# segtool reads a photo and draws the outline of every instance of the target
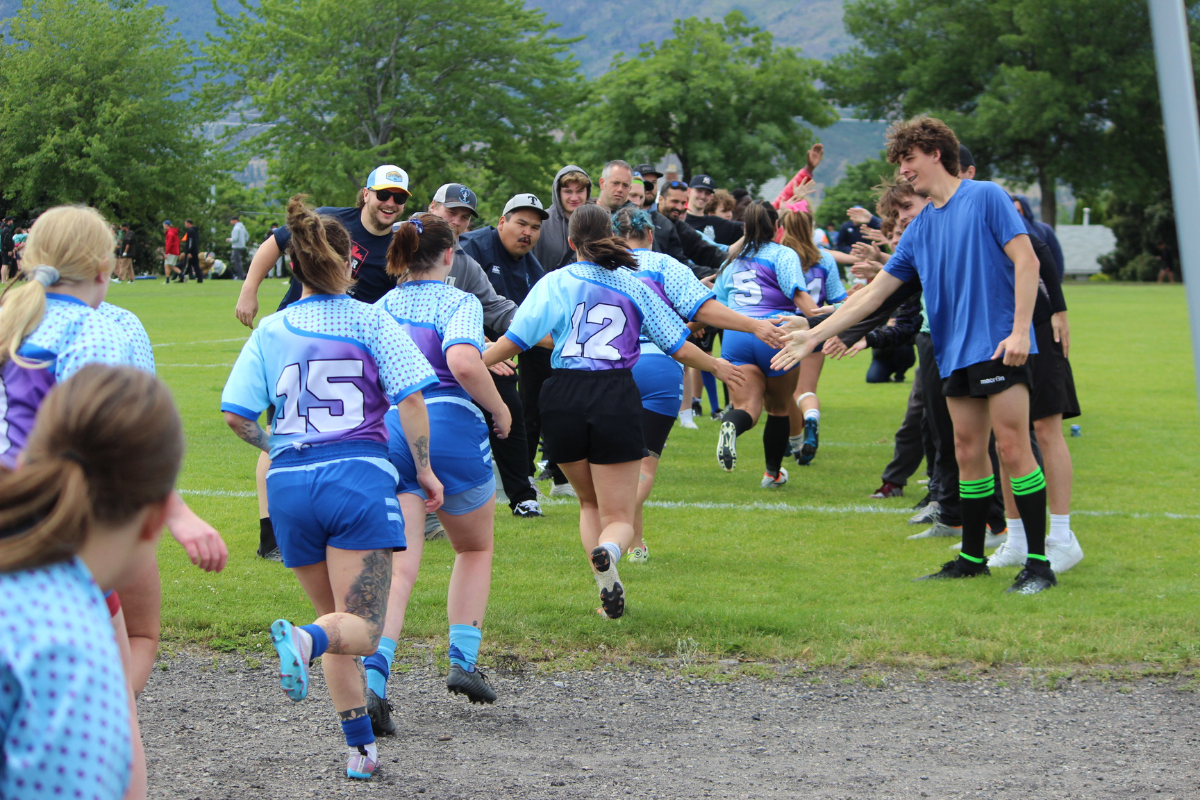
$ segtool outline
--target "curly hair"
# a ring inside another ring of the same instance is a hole
[[[892,125],[887,132],[887,160],[893,164],[899,164],[902,158],[916,148],[928,155],[939,153],[941,164],[953,176],[957,176],[959,171],[959,142],[953,130],[941,120],[923,115]]]

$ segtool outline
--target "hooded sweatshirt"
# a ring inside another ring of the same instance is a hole
[[[563,176],[570,172],[579,172],[587,175],[586,171],[574,164],[568,164],[558,171],[553,181],[552,200],[548,218],[542,225],[540,236],[532,252],[545,271],[549,272],[575,261],[575,255],[567,243],[568,235],[569,218],[562,206],[560,198],[560,182]],[[585,203],[591,199],[589,182]]]
[[[1029,199],[1024,195],[1015,195],[1014,199],[1021,205],[1024,218],[1031,223],[1038,237],[1046,244],[1049,249],[1058,272],[1059,282],[1063,279],[1065,268],[1064,256],[1055,232],[1051,226],[1034,218]]]

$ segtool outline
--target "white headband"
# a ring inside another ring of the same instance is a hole
[[[48,288],[60,280],[60,273],[55,267],[47,265],[38,265],[30,274],[30,279],[39,282],[46,288]]]

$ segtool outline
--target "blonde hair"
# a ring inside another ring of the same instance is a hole
[[[46,366],[38,362],[28,363],[18,357],[17,351],[24,339],[36,329],[43,318],[47,285],[33,278],[35,271],[44,266],[53,267],[60,283],[83,283],[94,280],[97,276],[111,273],[115,265],[115,239],[107,221],[93,208],[77,205],[54,207],[40,215],[31,227],[23,252],[21,273],[27,279],[23,285],[6,290],[0,299],[0,365],[10,359],[26,367]]]
[[[813,241],[813,230],[812,219],[808,212],[785,210],[781,214],[784,233],[780,243],[796,252],[799,257],[803,269],[808,270],[822,259],[820,250]]]

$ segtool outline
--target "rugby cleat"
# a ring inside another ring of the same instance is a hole
[[[691,405],[691,408],[694,418],[699,418],[703,416],[702,404],[700,398],[693,398]]]
[[[612,562],[607,549],[602,546],[598,546],[591,552],[591,562],[596,572],[597,581],[600,591],[600,598],[604,612],[611,620],[623,616],[625,604],[624,591],[615,566]]]
[[[992,533],[991,530],[985,530],[985,549],[997,549],[1004,545],[1007,541],[1007,537],[1006,533],[996,534]],[[962,550],[962,543],[959,542],[949,547],[950,550]]]
[[[931,538],[938,538],[961,537],[962,530],[960,526],[950,526],[938,521],[930,528],[918,534],[909,535],[907,539],[911,540]]]
[[[1076,565],[1083,559],[1084,555],[1077,537],[1071,532],[1071,540],[1069,544],[1063,545],[1058,545],[1047,540],[1046,554],[1049,559],[1050,565],[1055,574],[1060,574],[1069,570]]]
[[[569,482],[559,484],[553,484],[550,494],[551,497],[562,496],[566,497],[577,498],[577,494],[575,490]]]
[[[1030,595],[1038,593],[1057,585],[1055,573],[1049,563],[1039,559],[1029,558],[1026,562],[1025,568],[1019,572],[1012,586],[1006,589],[1005,593],[1016,593],[1024,595]]]
[[[987,564],[977,564],[962,558],[958,558],[952,561],[946,562],[938,572],[914,579],[915,581],[972,578],[982,575],[987,577],[990,573]]]
[[[736,464],[737,456],[737,432],[733,422],[723,421],[721,425],[717,447],[717,459],[723,470],[727,472],[732,472]]]
[[[1006,540],[988,559],[987,563],[990,568],[999,568],[1018,567],[1024,565],[1028,557],[1027,553],[1018,550]]]
[[[280,658],[280,680],[281,686],[290,699],[296,702],[304,700],[307,694],[309,682],[309,654],[303,652],[305,648],[298,633],[298,629],[286,620],[280,619],[271,624],[270,631],[272,642]]]
[[[372,690],[368,688],[366,692],[367,708],[375,736],[390,736],[395,735],[397,728],[395,723],[391,718],[392,705],[385,699],[380,697]]]
[[[369,779],[379,764],[378,755],[372,756],[366,746],[360,746],[350,748],[346,770],[348,778],[359,779]]]
[[[908,520],[908,524],[916,525],[933,524],[938,521],[940,512],[940,504],[936,501],[930,501],[922,507]]]
[[[630,563],[643,564],[648,562],[649,555],[648,550],[648,546],[643,542],[642,546],[631,548],[628,552],[627,557]]]
[[[899,486],[886,481],[884,481],[880,488],[869,496],[870,499],[885,499],[903,496],[903,486]]]
[[[543,517],[544,515],[539,504],[536,500],[529,500],[518,503],[512,510],[513,516],[523,518]]]
[[[450,693],[465,695],[472,704],[494,703],[497,698],[495,691],[491,688],[484,673],[477,669],[469,672],[452,662],[446,682],[447,689]]]
[[[775,475],[765,472],[760,485],[761,488],[775,488],[780,487],[787,483],[788,479],[788,475],[787,470],[781,467],[779,473]]]
[[[804,466],[811,464],[817,452],[819,445],[819,422],[812,418],[805,418],[804,423],[804,440],[800,452],[794,455],[798,464]]]
[[[687,410],[679,413],[679,418],[682,428],[696,430],[699,429],[694,420],[691,410]]]

